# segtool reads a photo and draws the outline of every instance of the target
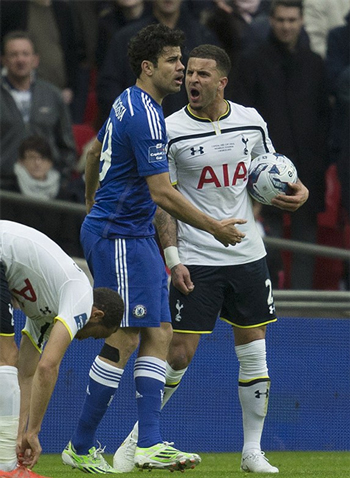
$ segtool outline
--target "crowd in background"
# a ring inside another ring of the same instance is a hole
[[[226,90],[227,99],[256,108],[268,124],[270,136],[277,151],[285,154],[295,162],[301,178],[310,191],[310,200],[291,218],[275,208],[262,207],[257,216],[267,235],[349,248],[350,184],[349,120],[350,68],[350,0],[303,0],[303,23],[293,26],[289,34],[294,34],[296,41],[292,48],[287,48],[284,27],[270,20],[270,0],[2,0],[1,5],[1,25],[2,61],[0,111],[1,128],[0,185],[2,189],[45,200],[58,199],[84,203],[84,149],[108,116],[113,101],[125,88],[134,84],[135,78],[128,64],[127,47],[130,38],[148,23],[159,22],[185,31],[186,43],[183,55],[185,65],[187,53],[196,45],[211,43],[224,47],[232,61],[231,80]],[[30,225],[46,233],[72,255],[82,256],[79,240],[79,229],[82,217],[34,206],[2,202],[1,217]],[[287,277],[288,257],[269,249],[269,263],[275,288],[312,289],[322,286],[317,282],[315,259],[309,255],[295,255],[291,275]],[[167,97],[162,105],[166,117],[186,104],[184,87],[181,93]],[[341,271],[331,288],[349,288],[349,273],[346,264],[341,263]],[[320,234],[321,224],[337,235],[338,243],[329,243]],[[327,223],[327,207],[332,211],[332,218]],[[339,188],[339,195],[334,194],[334,188]]]

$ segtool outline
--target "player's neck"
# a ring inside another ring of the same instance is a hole
[[[189,104],[189,108],[193,115],[202,118],[208,119],[213,122],[217,121],[228,112],[228,106],[227,102],[223,99],[219,100],[221,101],[217,101],[206,107],[202,109],[192,109]]]
[[[160,105],[161,105],[163,100],[165,96],[151,83],[138,78],[136,82],[136,86],[141,89],[149,95]]]

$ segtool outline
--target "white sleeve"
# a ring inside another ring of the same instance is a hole
[[[68,280],[63,286],[60,291],[59,298],[59,305],[57,317],[60,320],[65,324],[71,335],[72,340],[76,334],[89,320],[91,315],[93,303],[93,292],[91,286],[84,282],[76,280]]]

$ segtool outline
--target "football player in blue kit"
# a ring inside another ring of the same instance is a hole
[[[130,355],[140,345],[134,368],[139,424],[139,435],[134,459],[137,467],[179,470],[195,467],[200,461],[198,454],[182,452],[163,441],[159,427],[160,411],[164,390],[167,351],[172,337],[172,330],[168,299],[167,274],[155,237],[153,221],[157,205],[182,221],[211,234],[224,246],[235,245],[245,237],[236,225],[246,222],[236,218],[214,219],[202,212],[171,186],[168,169],[166,129],[161,104],[165,96],[179,91],[184,78],[184,67],[181,61],[181,48],[183,41],[183,33],[160,24],[152,24],[140,31],[130,42],[128,52],[130,63],[137,78],[136,85],[127,89],[114,101],[109,117],[100,131],[87,156],[86,175],[86,202],[88,214],[82,226],[81,239],[85,255],[94,279],[95,286],[111,287],[118,291],[124,301],[125,311],[121,326],[121,332],[108,339],[90,368],[88,389],[76,430],[62,455],[63,463],[86,472],[106,474],[116,472],[103,458],[101,449],[94,448],[96,429],[115,393]]]
[[[212,45],[200,45],[190,52],[185,81],[189,104],[166,119],[170,178],[173,185],[195,205],[212,216],[238,217],[246,219],[239,227],[245,238],[234,247],[225,248],[204,231],[199,230],[159,210],[157,216],[157,228],[168,267],[171,271],[170,306],[174,331],[167,358],[164,405],[177,389],[197,349],[201,336],[212,332],[218,316],[232,326],[236,353],[239,363],[238,391],[242,410],[244,438],[240,468],[245,472],[262,473],[278,473],[278,468],[270,464],[261,450],[261,439],[268,402],[270,383],[266,358],[265,332],[267,324],[276,321],[276,316],[270,277],[266,262],[266,251],[254,217],[252,201],[247,190],[248,171],[252,158],[274,150],[265,121],[254,108],[247,108],[224,99],[224,91],[231,65],[225,50]],[[114,467],[123,473],[133,469],[132,457],[137,435],[137,424],[114,455]],[[297,210],[308,198],[308,189],[299,181],[291,186],[291,195],[278,195],[273,201],[275,206],[291,211]]]

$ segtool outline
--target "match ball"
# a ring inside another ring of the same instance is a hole
[[[271,200],[279,194],[288,194],[289,190],[288,182],[293,183],[297,182],[298,176],[297,171],[292,161],[283,154],[275,153],[265,153],[253,159],[249,168],[247,188],[250,195],[258,202],[267,205],[271,205]]]

